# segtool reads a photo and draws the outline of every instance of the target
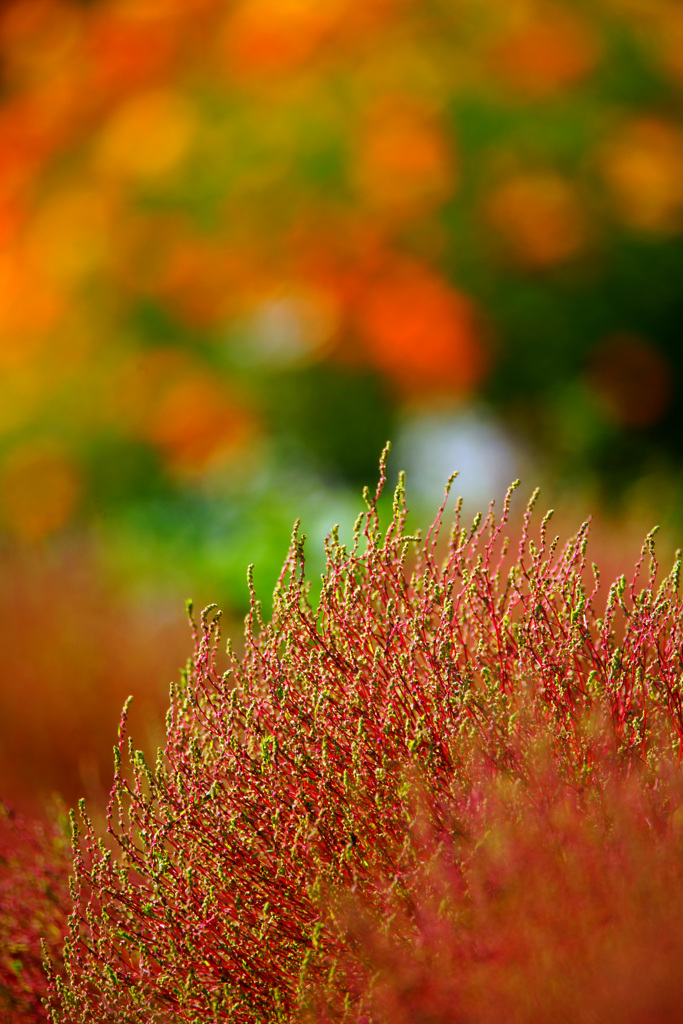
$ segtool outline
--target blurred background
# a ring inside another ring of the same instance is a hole
[[[683,8],[677,0],[172,0],[5,0],[0,9],[0,789],[17,806],[38,812],[50,791],[100,798],[109,785],[111,750],[123,698],[135,694],[131,723],[137,745],[156,742],[169,684],[191,651],[183,600],[221,604],[229,629],[238,636],[247,601],[246,565],[254,562],[257,589],[267,606],[297,515],[307,533],[313,575],[321,570],[322,537],[336,521],[348,534],[387,438],[393,441],[389,484],[404,467],[416,524],[430,521],[450,471],[460,468],[459,489],[474,512],[521,475],[523,498],[540,482],[544,507],[560,503],[573,529],[592,510],[605,558],[633,564],[644,532],[660,521],[674,546],[683,524],[682,317],[683,289]]]

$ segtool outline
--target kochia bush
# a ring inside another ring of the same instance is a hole
[[[41,941],[51,957],[59,956],[66,928],[68,913],[69,842],[67,814],[54,807],[51,819],[42,822],[24,818],[0,800],[0,1019],[5,1024],[31,1024],[44,1021],[46,1016],[42,1001],[47,995],[47,980],[43,971]]]
[[[126,738],[123,711],[106,840],[97,836],[83,805],[75,829],[74,904],[62,965],[51,973],[51,1021],[172,1022],[416,1021],[672,1020],[683,995],[678,969],[683,948],[682,710],[681,689],[683,619],[678,591],[679,561],[659,586],[651,533],[631,581],[618,580],[598,606],[599,571],[586,569],[587,524],[561,549],[548,536],[549,512],[532,541],[532,497],[514,552],[505,540],[512,487],[497,521],[493,508],[466,529],[457,506],[447,547],[439,540],[443,507],[425,538],[408,536],[402,479],[395,494],[392,523],[382,533],[377,505],[384,478],[384,460],[378,491],[357,523],[350,551],[331,532],[320,600],[313,605],[305,575],[304,542],[297,529],[275,593],[272,621],[264,624],[252,586],[243,657],[229,652],[228,672],[218,671],[219,613],[209,607],[195,626],[195,657],[171,695],[166,746],[151,766]]]

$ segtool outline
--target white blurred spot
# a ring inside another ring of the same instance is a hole
[[[234,355],[245,364],[278,368],[305,362],[320,355],[333,334],[337,324],[337,311],[331,300],[321,293],[300,291],[273,295],[263,300],[239,323],[231,341],[231,348]]]
[[[511,482],[519,476],[524,459],[521,449],[492,416],[479,407],[467,407],[463,409],[412,413],[406,417],[397,437],[394,465],[406,470],[407,502],[436,508],[443,496],[446,482],[453,471],[460,471],[452,493],[463,498],[468,507],[476,506],[476,510],[484,510],[492,499],[499,503]]]

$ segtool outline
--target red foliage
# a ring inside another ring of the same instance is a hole
[[[192,670],[172,692],[166,746],[152,768],[130,742],[124,762],[125,710],[107,821],[114,851],[99,838],[82,804],[82,832],[74,814],[76,899],[65,950],[66,975],[51,980],[52,1022],[206,1021],[483,1022],[498,1020],[673,1020],[680,1000],[679,964],[682,945],[680,820],[682,715],[680,686],[682,627],[677,565],[658,587],[651,534],[629,585],[622,576],[598,609],[598,577],[586,587],[586,523],[560,552],[544,518],[536,543],[530,537],[531,500],[515,558],[504,541],[511,491],[498,523],[493,510],[464,529],[458,508],[444,561],[436,556],[442,511],[425,539],[406,535],[402,481],[387,534],[381,533],[376,497],[358,520],[351,551],[330,535],[321,598],[313,608],[305,578],[303,544],[297,530],[275,594],[273,620],[265,625],[253,591],[244,652],[221,677],[215,669],[219,619],[211,606],[202,613]],[[651,562],[646,581],[639,579],[646,555]]]
[[[23,813],[40,815],[52,794],[57,791],[70,805],[85,793],[89,799],[104,801],[111,784],[111,751],[117,713],[127,693],[134,692],[137,702],[135,728],[152,733],[154,723],[162,723],[166,683],[185,660],[183,632],[160,607],[135,608],[106,580],[86,545],[42,551],[38,555],[26,549],[0,553],[0,642],[3,652],[3,684],[0,690],[0,793]]]
[[[6,1024],[29,1024],[46,1020],[41,1000],[47,996],[47,980],[42,964],[45,952],[55,959],[59,955],[66,930],[69,905],[67,883],[71,862],[67,831],[56,822],[32,822],[0,803],[0,1016]],[[45,944],[45,951],[41,950],[41,939]]]
[[[654,792],[641,790],[641,780],[626,783],[612,776],[603,788],[580,790],[561,782],[551,770],[525,782],[498,777],[479,786],[478,799],[449,837],[418,825],[411,837],[414,865],[401,887],[393,877],[384,878],[382,913],[358,898],[340,900],[337,911],[346,929],[347,949],[337,969],[336,991],[327,990],[310,1019],[325,1021],[455,1024],[496,1024],[503,1019],[522,1024],[593,1020],[615,1024],[663,1024],[679,1020],[683,983],[679,967],[683,950],[682,852],[680,818],[671,815],[682,797],[680,773]],[[338,995],[346,988],[354,997],[343,1013]]]

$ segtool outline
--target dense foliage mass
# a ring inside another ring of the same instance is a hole
[[[128,692],[136,695],[134,727],[139,735],[162,734],[167,684],[187,655],[186,631],[177,622],[177,606],[162,598],[134,601],[101,576],[90,544],[74,542],[37,560],[21,549],[0,550],[0,648],[3,653],[3,684],[0,688],[0,774],[2,797],[19,813],[40,816],[55,791],[71,806],[82,795],[101,805],[111,786],[111,742],[116,720]]]
[[[515,551],[505,541],[512,488],[497,519],[493,508],[465,528],[458,505],[446,550],[439,538],[443,508],[425,538],[407,535],[403,481],[396,490],[392,522],[384,533],[376,509],[380,488],[357,524],[350,550],[331,533],[320,599],[314,607],[305,574],[304,539],[296,532],[276,590],[272,621],[264,623],[253,588],[243,656],[230,653],[228,671],[218,670],[219,614],[207,607],[195,629],[195,656],[179,685],[172,687],[165,748],[152,766],[127,738],[123,712],[106,838],[99,838],[83,804],[74,819],[74,901],[62,963],[51,967],[51,1022],[162,1022],[427,1021],[673,1020],[683,994],[679,968],[683,943],[682,750],[680,561],[658,587],[652,533],[629,583],[622,576],[598,602],[599,570],[586,568],[587,523],[562,549],[548,535],[549,512],[532,540],[532,497]]]
[[[461,0],[457,5],[425,0],[150,0],[7,0],[0,11],[0,283],[0,535],[34,543],[74,522],[97,520],[121,529],[122,512],[143,503],[150,505],[149,545],[184,499],[188,481],[201,507],[201,481],[246,463],[263,467],[269,448],[353,483],[370,478],[378,448],[409,400],[429,404],[434,392],[457,401],[483,395],[493,408],[564,467],[622,484],[665,452],[681,468],[680,282],[683,247],[682,14],[677,1]],[[267,495],[257,493],[262,530],[269,522]]]

